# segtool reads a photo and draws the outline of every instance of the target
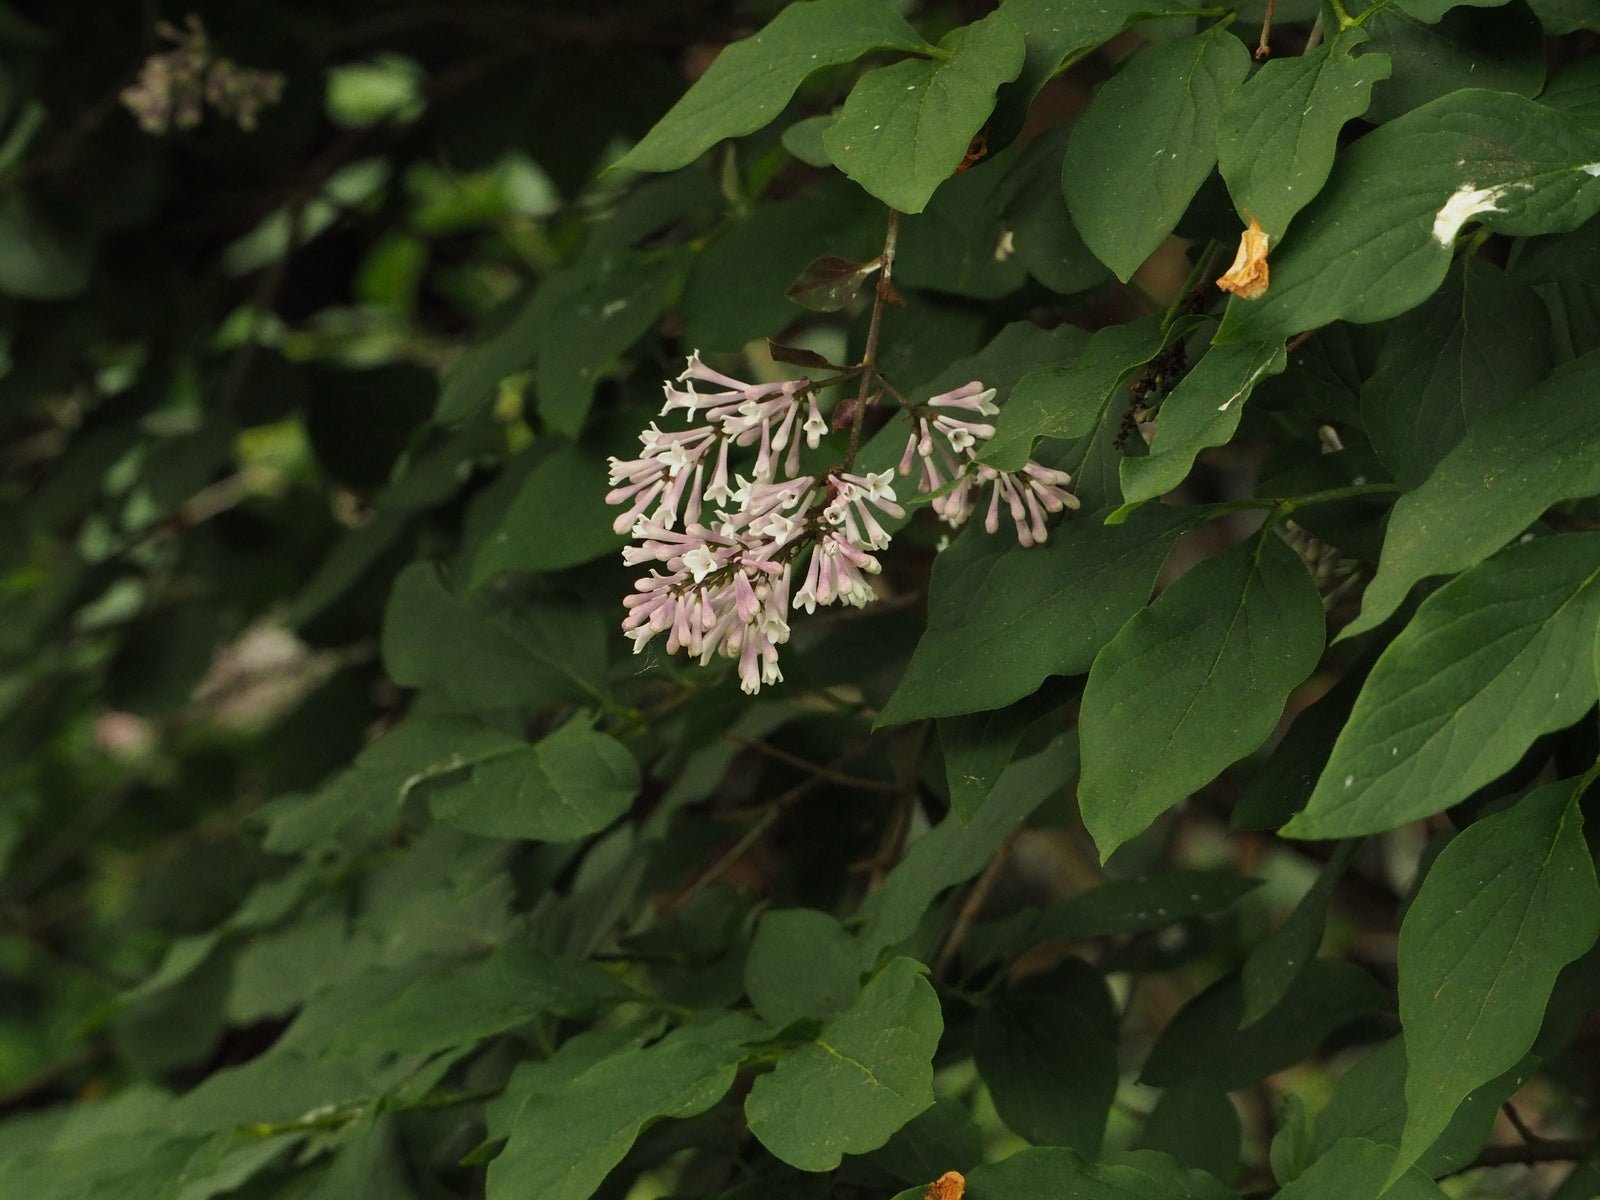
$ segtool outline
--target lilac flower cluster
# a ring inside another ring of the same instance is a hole
[[[682,410],[690,427],[666,432],[653,422],[640,436],[642,454],[633,460],[611,459],[608,503],[626,506],[613,527],[635,540],[623,553],[627,565],[652,564],[628,598],[623,628],[637,652],[662,633],[667,647],[708,661],[716,655],[737,661],[742,690],[751,693],[782,679],[777,648],[789,639],[788,610],[839,604],[861,608],[877,595],[869,579],[882,571],[876,555],[891,539],[880,518],[904,518],[893,484],[893,470],[859,475],[842,467],[800,475],[801,443],[816,450],[827,430],[809,379],[750,385],[707,367],[695,352],[677,381],[667,381],[661,417]],[[992,417],[994,391],[973,383],[932,399],[912,412],[916,425],[899,473],[920,461],[919,491],[931,493],[952,485],[933,500],[933,507],[948,524],[960,525],[973,510],[981,487],[993,485],[986,526],[992,533],[1004,498],[1024,547],[1045,540],[1043,514],[1077,506],[1064,473],[1030,463],[1020,472],[1004,474],[976,462],[976,447],[995,427],[937,409]],[[756,456],[747,477],[730,468],[731,452],[753,450]]]

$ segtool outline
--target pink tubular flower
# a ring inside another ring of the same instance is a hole
[[[861,608],[877,596],[870,578],[882,572],[876,554],[891,543],[884,521],[906,517],[894,488],[895,470],[856,474],[841,466],[812,476],[799,474],[800,443],[816,450],[827,430],[809,379],[747,384],[706,366],[695,352],[677,380],[666,382],[662,418],[681,411],[689,427],[671,432],[652,423],[641,435],[638,459],[610,459],[610,504],[625,506],[613,527],[634,540],[622,553],[626,565],[651,564],[625,601],[623,629],[638,652],[664,633],[666,652],[734,661],[743,691],[753,694],[782,678],[778,648],[789,640],[788,611],[837,604]],[[978,450],[994,433],[995,391],[974,380],[911,410],[913,429],[898,468],[902,476],[920,463],[918,487],[941,518],[954,527],[969,519],[984,486],[991,489],[985,526],[994,532],[1003,502],[1024,547],[1046,540],[1045,516],[1078,506],[1067,474],[1029,461],[1020,471],[1003,473],[977,461]],[[753,450],[746,474],[736,472],[733,455]],[[803,566],[800,587],[790,591]]]
[[[1030,461],[1016,472],[1002,472],[977,461],[978,448],[996,433],[994,424],[930,410],[947,409],[989,418],[998,414],[994,390],[974,381],[932,398],[912,414],[914,427],[898,467],[900,475],[908,475],[914,465],[920,465],[918,489],[923,495],[943,491],[930,502],[935,513],[952,528],[962,526],[976,508],[978,494],[985,485],[992,488],[984,528],[991,533],[998,531],[999,505],[1004,501],[1012,517],[1020,544],[1026,548],[1047,540],[1046,515],[1080,507],[1076,497],[1066,490],[1070,474]]]

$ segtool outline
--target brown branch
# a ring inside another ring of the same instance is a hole
[[[1276,0],[1267,0],[1259,41],[1254,53],[1254,57],[1258,62],[1271,56],[1270,38],[1273,20],[1275,14]]]
[[[1015,841],[1020,830],[1013,830],[1002,843],[971,887],[952,928],[933,965],[933,975],[941,976],[959,952],[1009,858]]]
[[[857,452],[867,406],[873,398],[872,389],[877,380],[876,365],[884,307],[896,297],[892,280],[901,213],[890,208],[884,245],[879,259],[880,267],[862,360],[858,365],[861,380],[851,416],[851,429],[849,445],[844,462],[844,470],[853,464]]]

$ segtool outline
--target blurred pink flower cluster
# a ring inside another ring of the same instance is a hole
[[[750,694],[782,679],[777,650],[790,636],[788,612],[835,604],[862,607],[877,595],[868,578],[882,571],[875,554],[891,542],[881,518],[904,518],[893,484],[894,470],[859,475],[840,467],[800,475],[801,444],[817,450],[827,429],[808,378],[751,385],[706,367],[696,351],[676,381],[667,381],[661,417],[682,410],[689,427],[665,432],[654,421],[641,435],[641,457],[610,460],[610,504],[626,506],[613,527],[635,540],[623,553],[627,565],[652,564],[626,599],[623,627],[637,651],[664,633],[667,652],[736,660],[742,689]],[[985,528],[996,531],[1003,501],[1025,547],[1045,540],[1044,515],[1077,506],[1066,473],[1030,463],[1016,473],[1002,473],[976,461],[977,447],[994,433],[994,426],[971,418],[995,415],[994,391],[974,381],[911,409],[914,428],[898,471],[905,476],[919,463],[918,491],[938,493],[931,505],[944,521],[958,527],[974,511],[982,488],[991,487]],[[745,475],[729,463],[736,450],[756,455]]]

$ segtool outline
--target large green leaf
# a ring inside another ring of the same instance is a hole
[[[1016,1133],[1035,1144],[1066,1146],[1092,1156],[1098,1153],[1119,1078],[1116,1039],[1116,1014],[1101,974],[1075,958],[1047,973],[1036,975],[999,997],[980,1013],[974,1035],[974,1058],[1002,1120]]]
[[[526,945],[501,946],[488,956],[459,963],[423,976],[376,1010],[360,1015],[341,1031],[337,1044],[345,1048],[427,1052],[469,1045],[485,1037],[522,1025],[544,1013],[571,1017],[592,1016],[638,995],[598,965],[545,954]]]
[[[1002,11],[953,32],[940,44],[944,54],[934,60],[909,60],[866,73],[851,91],[837,119],[824,133],[824,144],[834,164],[873,195],[901,212],[920,213],[938,186],[954,172],[993,109],[996,89],[1022,71],[1025,51],[1023,35]]]
[[[1095,659],[1086,685],[1080,720],[1084,765],[1078,800],[1083,818],[1104,857],[1144,829],[1159,815],[1214,778],[1223,768],[1257,748],[1276,726],[1289,692],[1306,678],[1321,655],[1325,640],[1322,603],[1303,561],[1271,533],[1203,561],[1175,582],[1148,608],[1135,615]]]
[[[1144,879],[1112,879],[1053,903],[1042,912],[1033,932],[1036,938],[1078,941],[1093,937],[1149,931],[1224,910],[1257,885],[1259,881],[1221,870],[1172,870]]]
[[[685,1118],[705,1111],[728,1091],[747,1043],[759,1033],[759,1025],[745,1015],[726,1014],[707,1025],[682,1028],[649,1048],[624,1051],[603,1059],[561,1086],[529,1094],[515,1118],[505,1149],[489,1164],[487,1200],[510,1200],[536,1194],[543,1200],[588,1200],[611,1169],[621,1161],[646,1123],[661,1117]]]
[[[1282,1200],[1352,1200],[1356,1197],[1390,1200],[1445,1200],[1445,1194],[1420,1170],[1399,1168],[1402,1173],[1397,1181],[1393,1176],[1397,1157],[1393,1148],[1360,1138],[1346,1138],[1335,1143],[1290,1184],[1276,1194]]]
[[[1329,1034],[1351,1022],[1385,1010],[1391,1004],[1383,988],[1357,967],[1335,960],[1315,959],[1297,976],[1275,1009],[1246,1029],[1239,1029],[1245,1003],[1240,975],[1225,978],[1195,998],[1174,1017],[1152,1047],[1140,1080],[1155,1086],[1168,1086],[1184,1080],[1200,1080],[1213,1087],[1230,1091],[1244,1088],[1309,1056]]]
[[[1216,162],[1218,121],[1228,100],[1249,70],[1249,55],[1242,43],[1218,25],[1200,36],[1165,42],[1134,59],[1102,87],[1076,125],[1063,165],[1063,186],[1071,215],[1087,246],[1125,282],[1171,232]]]
[[[503,571],[552,571],[583,563],[619,550],[624,541],[610,528],[616,512],[603,503],[608,488],[604,461],[591,451],[561,444],[531,468],[492,531],[487,531],[472,559],[469,583],[475,587]]]
[[[1364,137],[1339,156],[1326,186],[1297,219],[1294,235],[1272,260],[1271,285],[1264,298],[1231,301],[1217,339],[1228,341],[1284,336],[1342,319],[1369,323],[1402,313],[1433,293],[1446,274],[1457,234],[1472,220],[1500,233],[1521,235],[1572,230],[1600,209],[1600,170],[1588,170],[1600,161],[1600,131],[1524,98],[1497,91],[1458,91],[1406,114]]]
[[[1153,358],[1176,336],[1153,317],[1128,324],[1109,326],[1096,332],[1073,361],[1032,371],[1015,386],[998,419],[995,433],[979,456],[999,470],[1018,470],[1028,459],[1035,441],[1041,437],[1074,438],[1091,432],[1103,412],[1123,391],[1122,386],[1130,374]]]
[[[1383,53],[1352,55],[1368,36],[1355,28],[1300,56],[1269,60],[1227,101],[1218,130],[1218,165],[1238,211],[1257,221],[1276,245],[1294,216],[1314,198],[1326,181],[1333,164],[1339,132],[1346,122],[1365,113],[1374,83],[1389,76],[1390,60]]]
[[[405,569],[394,583],[385,613],[382,638],[383,661],[391,677],[401,686],[434,689],[460,703],[486,709],[541,705],[559,698],[593,698],[600,694],[605,655],[604,631],[595,614],[543,606],[528,609],[517,619],[499,619],[447,591],[435,565],[418,562]]]
[[[1084,519],[1061,524],[1046,545],[1026,550],[969,535],[936,561],[927,627],[896,691],[878,718],[880,724],[998,708],[1031,693],[1050,675],[1086,672],[1099,650],[1148,598],[1156,573],[1186,521],[1180,513],[1168,510],[1137,514],[1122,526],[1110,527]]]
[[[1167,1155],[1153,1150],[1133,1150],[1105,1156],[1100,1162],[1089,1162],[1073,1150],[1057,1147],[1039,1147],[1020,1151],[998,1162],[975,1167],[967,1176],[966,1197],[970,1200],[1125,1200],[1234,1200],[1233,1194],[1212,1176],[1183,1167]]]
[[[1531,96],[1537,95],[1544,80],[1545,60],[1540,23],[1524,2],[1499,3],[1492,10],[1459,4],[1440,18],[1415,19],[1399,4],[1377,11],[1364,26],[1371,33],[1371,51],[1388,54],[1395,65],[1394,75],[1374,88],[1369,120],[1384,122],[1451,92],[1470,87]]]
[[[745,989],[755,1009],[770,1025],[780,1028],[800,1019],[824,1020],[849,1005],[860,991],[859,951],[853,939],[832,915],[812,908],[770,910],[762,916],[751,943],[744,970]]]
[[[480,836],[562,842],[573,841],[603,829],[628,809],[640,788],[640,771],[634,756],[621,742],[592,728],[592,718],[580,715],[531,746],[508,738],[515,747],[475,766],[468,779],[440,784],[429,796],[429,809],[437,820]]]
[[[616,166],[639,171],[671,171],[690,163],[718,141],[747,134],[763,127],[781,112],[803,80],[815,70],[852,61],[877,49],[931,54],[935,51],[896,13],[876,0],[810,0],[785,7],[759,34],[725,48],[702,77]]]
[[[757,1079],[744,1105],[750,1130],[775,1156],[805,1171],[832,1171],[845,1153],[862,1153],[883,1145],[891,1135],[934,1102],[932,1058],[944,1029],[938,997],[924,975],[925,966],[903,956],[892,960],[868,982],[852,1005],[826,1024],[815,1040],[784,1056],[774,1071]]]
[[[1179,1083],[1163,1090],[1141,1128],[1135,1148],[1153,1150],[1170,1155],[1184,1166],[1205,1171],[1218,1179],[1232,1179],[1238,1174],[1242,1130],[1238,1112],[1228,1094],[1201,1081]]]
[[[1242,970],[1242,983],[1245,999],[1242,1027],[1248,1027],[1271,1011],[1283,998],[1300,975],[1314,959],[1323,939],[1329,903],[1340,875],[1354,852],[1356,842],[1342,845],[1287,917],[1253,949]]]
[[[0,293],[30,300],[60,300],[79,294],[87,286],[93,265],[94,247],[87,233],[68,230],[57,218],[28,197],[15,192],[0,204]]]
[[[1402,924],[1398,956],[1400,1013],[1407,1049],[1406,1121],[1395,1173],[1417,1160],[1445,1129],[1468,1094],[1515,1065],[1533,1044],[1559,970],[1591,948],[1600,932],[1600,894],[1573,783],[1567,781],[1541,787],[1503,811],[1480,820],[1450,843],[1433,863]]]
[[[1404,487],[1416,488],[1480,416],[1520,396],[1544,377],[1549,357],[1550,319],[1533,288],[1512,282],[1502,271],[1480,258],[1468,257],[1450,271],[1443,286],[1425,304],[1394,321],[1374,371],[1362,390],[1362,414],[1374,449]]]
[[[1574,722],[1596,701],[1596,684],[1589,655],[1600,620],[1600,533],[1573,533],[1541,538],[1508,549],[1463,574],[1428,598],[1376,663],[1304,811],[1283,827],[1287,837],[1342,837],[1385,830],[1443,810],[1513,767],[1536,737]]]
[[[1414,584],[1428,576],[1456,572],[1479,562],[1526,529],[1553,503],[1600,493],[1600,407],[1589,402],[1600,382],[1600,351],[1561,366],[1549,379],[1475,422],[1419,488],[1401,497],[1391,514],[1377,573],[1365,592],[1360,616],[1340,634],[1345,638],[1379,625],[1398,608]]]
[[[1272,338],[1258,343],[1246,341],[1213,346],[1162,402],[1149,455],[1123,457],[1119,466],[1124,501],[1129,504],[1153,499],[1175,488],[1188,474],[1197,454],[1205,448],[1224,444],[1233,436],[1251,392],[1262,380],[1283,371],[1288,358],[1281,338]]]
[[[940,892],[979,873],[1012,830],[1049,796],[1063,788],[1076,772],[1076,741],[1064,735],[1033,755],[1013,762],[1001,775],[990,796],[968,825],[951,816],[917,840],[879,888],[871,893],[858,912],[863,959],[871,966],[883,950],[910,938]]]
[[[1316,1120],[1313,1149],[1320,1156],[1342,1138],[1357,1137],[1398,1148],[1406,1117],[1405,1097],[1406,1057],[1404,1036],[1397,1036],[1367,1054],[1343,1075]],[[1527,1057],[1508,1072],[1476,1089],[1457,1109],[1447,1128],[1415,1164],[1418,1169],[1433,1177],[1465,1167],[1489,1141],[1502,1104],[1531,1077],[1536,1060]]]

